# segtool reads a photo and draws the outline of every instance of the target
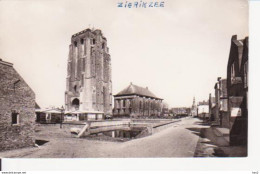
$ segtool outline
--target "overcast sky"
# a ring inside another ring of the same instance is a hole
[[[70,0],[55,1],[27,0],[16,1],[0,1],[0,57],[5,61],[12,62],[17,70],[36,93],[36,100],[42,108],[50,105],[59,106],[64,105],[64,95],[66,84],[67,62],[71,35],[90,27],[101,29],[107,39],[112,61],[112,72],[113,94],[117,93],[132,82],[137,85],[149,88],[153,93],[167,102],[170,107],[191,106],[193,96],[198,100],[207,100],[210,92],[212,93],[217,77],[226,77],[226,70],[229,53],[231,36],[235,34],[241,39],[248,35],[248,5],[246,0],[165,0],[165,8],[140,8],[136,9],[118,8],[116,3],[124,0],[86,0],[82,1]]]

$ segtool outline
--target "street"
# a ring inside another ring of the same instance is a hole
[[[59,131],[65,131],[59,129],[57,125],[51,127],[45,131],[55,132],[55,136],[48,133],[39,133],[38,138],[48,141],[48,142],[39,147],[27,148],[17,150],[13,150],[0,153],[1,157],[31,158],[77,158],[100,157],[104,158],[111,157],[127,158],[136,157],[194,157],[194,156],[199,138],[198,132],[194,131],[206,126],[200,125],[201,121],[196,118],[187,117],[180,120],[180,121],[165,129],[153,135],[125,142],[116,142],[86,139],[85,138],[79,139],[71,137],[68,131],[63,136],[59,136]],[[56,131],[52,131],[52,129],[56,129]],[[46,135],[50,134],[50,136]]]

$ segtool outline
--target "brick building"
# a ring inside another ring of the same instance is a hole
[[[114,105],[113,116],[116,117],[122,116],[131,117],[129,116],[138,117],[162,116],[161,115],[162,109],[162,101],[163,99],[157,97],[146,87],[147,88],[140,87],[131,83],[129,86],[114,96]]]
[[[34,134],[35,112],[35,95],[31,88],[27,84],[23,79],[17,72],[13,67],[13,64],[0,60],[0,151],[19,148],[30,146],[34,145]]]
[[[231,39],[231,45],[228,63],[227,70],[227,87],[228,105],[229,115],[230,137],[230,145],[247,145],[248,117],[248,107],[247,103],[248,99],[248,59],[248,37],[242,40],[238,40],[235,34]]]
[[[74,111],[78,111],[82,114],[79,116],[85,116],[89,119],[90,118],[94,119],[101,118],[106,114],[112,114],[112,92],[111,69],[111,61],[109,52],[109,48],[107,46],[107,40],[102,34],[101,30],[93,30],[87,29],[75,34],[71,36],[71,43],[69,47],[69,56],[67,66],[67,80],[65,96],[65,106],[66,112]]]

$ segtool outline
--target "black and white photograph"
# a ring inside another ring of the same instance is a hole
[[[235,157],[244,159],[248,158],[249,102],[249,47],[250,43],[249,30],[249,1],[245,0],[98,0],[35,0],[0,0],[0,158],[5,159],[88,159],[167,158],[217,159],[222,160]]]

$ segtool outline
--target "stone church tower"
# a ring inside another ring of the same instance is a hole
[[[66,111],[76,111],[84,113],[95,113],[95,112],[107,114],[112,114],[112,92],[111,69],[111,61],[109,52],[109,48],[107,46],[107,41],[100,30],[95,30],[87,29],[75,34],[71,36],[71,43],[69,47],[69,53],[67,65],[67,79],[65,97],[65,107]]]

